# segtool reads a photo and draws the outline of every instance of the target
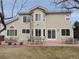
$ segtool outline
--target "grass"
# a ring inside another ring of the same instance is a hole
[[[18,48],[0,48],[0,59],[79,59],[79,47],[20,47]]]

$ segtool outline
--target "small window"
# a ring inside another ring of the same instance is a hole
[[[66,16],[66,20],[70,20],[70,15],[68,13]]]
[[[70,18],[66,18],[66,20],[70,20]]]
[[[71,15],[67,14],[66,16],[69,17]]]
[[[14,26],[10,26],[10,28],[14,28]]]
[[[30,30],[28,29],[22,29],[22,33],[30,33]]]
[[[70,30],[68,29],[62,29],[61,33],[62,31],[62,36],[70,36]]]

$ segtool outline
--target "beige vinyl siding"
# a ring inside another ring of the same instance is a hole
[[[49,28],[53,28],[51,27],[58,28],[63,28],[61,27],[65,28],[64,27],[70,28],[71,27],[71,23],[70,25],[69,21],[65,20],[65,14],[48,14],[46,17],[46,27]]]

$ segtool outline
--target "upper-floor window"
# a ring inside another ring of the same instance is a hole
[[[26,16],[23,16],[23,22],[26,22]]]
[[[66,16],[66,20],[70,20],[70,15],[68,13]]]
[[[41,14],[35,14],[35,19],[36,21],[40,21],[41,19]]]
[[[23,22],[30,22],[31,18],[31,16],[23,16]]]

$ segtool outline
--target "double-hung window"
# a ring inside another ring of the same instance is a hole
[[[29,16],[23,16],[23,22],[25,23],[26,22],[30,22],[31,20],[31,16],[27,15]]]
[[[41,21],[41,14],[35,14],[35,20],[37,21]]]

